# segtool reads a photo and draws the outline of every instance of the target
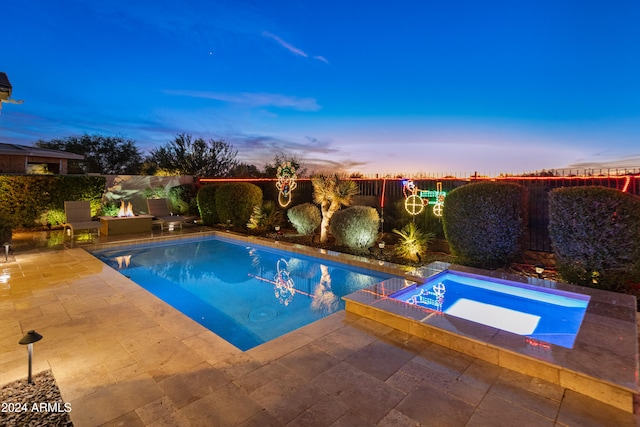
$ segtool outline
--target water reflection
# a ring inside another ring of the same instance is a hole
[[[255,248],[230,244],[226,242],[213,240],[186,244],[133,249],[128,251],[114,250],[102,255],[114,269],[127,270],[142,268],[155,276],[187,288],[192,285],[208,287],[212,293],[218,292],[218,283],[247,286],[240,292],[246,292],[249,298],[258,289],[253,281],[272,286],[273,297],[283,306],[290,306],[298,298],[306,299],[314,313],[323,316],[344,308],[343,296],[379,282],[380,278],[344,269],[339,265],[324,264],[312,259],[297,257],[287,257]]]
[[[329,314],[337,311],[340,307],[340,298],[333,292],[331,280],[331,276],[329,272],[329,268],[325,265],[320,265],[321,274],[320,281],[316,286],[313,293],[314,299],[311,304],[311,309],[315,312],[325,314]]]
[[[276,266],[277,271],[274,278],[274,293],[280,304],[287,306],[292,301],[296,291],[294,282],[287,270],[288,265],[286,259],[278,259]]]
[[[431,309],[438,312],[442,312],[442,308],[445,300],[446,286],[441,282],[440,282],[431,288],[425,288],[415,295],[412,296],[406,300],[407,303]]]

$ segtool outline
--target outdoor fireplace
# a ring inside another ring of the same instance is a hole
[[[153,216],[140,214],[136,215],[133,210],[132,202],[127,203],[123,200],[121,203],[117,216],[101,216],[99,217],[101,224],[101,234],[107,235],[122,234],[129,234],[146,232],[150,232],[152,227],[152,222]]]

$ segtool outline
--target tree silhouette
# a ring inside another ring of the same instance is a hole
[[[69,173],[94,173],[107,175],[130,174],[138,174],[142,163],[142,155],[132,140],[126,140],[122,137],[110,137],[84,134],[80,136],[74,136],[46,141],[38,140],[35,145],[41,148],[60,150],[85,156],[85,160],[69,160]]]
[[[231,172],[237,165],[237,152],[232,145],[222,140],[216,140],[210,139],[206,141],[202,138],[193,139],[190,134],[181,133],[177,135],[175,139],[164,146],[152,150],[146,161],[155,164],[161,172],[180,175],[192,175],[202,177],[224,177],[229,176]]]

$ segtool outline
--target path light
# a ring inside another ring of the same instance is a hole
[[[31,384],[33,383],[32,378],[32,363],[33,347],[33,343],[34,343],[44,338],[34,330],[30,330],[19,342],[20,345],[28,345],[28,383]]]
[[[538,276],[538,278],[542,278],[542,275],[545,269],[544,265],[539,264],[535,266],[535,271]]]
[[[4,245],[5,249],[5,261],[8,261],[8,257],[10,245],[9,243],[5,243]]]

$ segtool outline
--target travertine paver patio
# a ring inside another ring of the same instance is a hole
[[[7,282],[0,284],[0,385],[26,377],[26,350],[16,342],[31,328],[45,336],[34,348],[34,372],[52,369],[64,399],[72,404],[71,418],[76,426],[122,425],[131,426],[345,426],[366,425],[407,426],[420,425],[455,426],[518,425],[622,426],[640,425],[639,417],[544,381],[510,371],[420,339],[355,315],[340,312],[244,353],[192,321],[79,248],[65,250],[16,252],[15,261],[1,265]]]

